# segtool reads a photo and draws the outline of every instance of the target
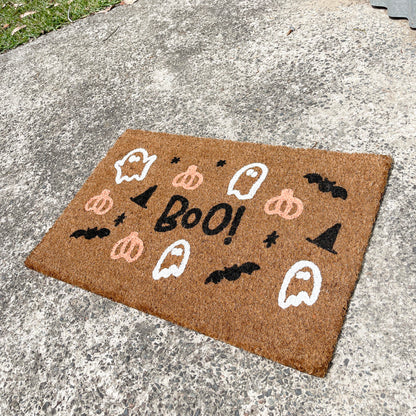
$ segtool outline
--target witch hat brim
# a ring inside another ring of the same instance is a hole
[[[143,208],[147,209],[147,203],[155,191],[158,185],[154,185],[139,195],[135,197],[131,197],[130,200],[138,205]]]
[[[337,253],[333,248],[333,246],[337,238],[341,225],[342,224],[338,223],[328,229],[323,233],[313,240],[309,238],[306,238],[306,240],[316,245],[321,248],[326,250],[334,254],[338,254]]]

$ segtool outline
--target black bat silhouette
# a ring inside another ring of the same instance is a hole
[[[87,228],[87,230],[83,230],[81,229],[76,231],[72,233],[70,237],[73,237],[78,238],[83,236],[88,240],[92,239],[98,236],[100,238],[106,237],[110,234],[110,230],[106,228],[102,228],[98,230],[97,227],[93,227],[95,228]]]
[[[230,281],[234,281],[240,278],[241,274],[244,273],[251,275],[253,271],[259,270],[260,266],[255,263],[250,262],[246,262],[240,266],[234,265],[230,267],[225,267],[224,270],[217,270],[211,273],[207,279],[205,280],[205,284],[212,282],[216,284],[220,282],[224,278]]]
[[[327,192],[331,192],[333,199],[338,197],[344,200],[347,198],[348,194],[346,189],[342,187],[338,186],[334,186],[336,182],[332,182],[328,180],[328,178],[323,179],[321,175],[315,173],[305,174],[304,178],[307,178],[309,183],[318,183],[318,187],[320,191],[325,193]]]

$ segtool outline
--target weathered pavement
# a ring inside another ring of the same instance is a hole
[[[372,9],[365,0],[301,0],[296,2],[261,0],[242,1],[140,0],[132,6],[87,18],[0,56],[1,220],[2,231],[0,305],[0,414],[125,415],[141,414],[190,415],[407,415],[416,414],[415,350],[416,262],[415,226],[416,172],[416,32],[409,29],[407,21],[390,20],[385,11]],[[317,379],[26,269],[23,262],[119,135],[128,127],[209,137],[356,152],[392,154],[395,163],[357,288],[354,293],[330,372],[325,379]],[[297,29],[288,36],[290,25]]]

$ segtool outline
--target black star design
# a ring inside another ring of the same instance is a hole
[[[171,164],[175,164],[179,162],[180,160],[180,158],[179,157],[175,157],[171,160]]]
[[[223,167],[226,163],[226,161],[224,160],[219,160],[217,163],[217,167]]]
[[[271,234],[267,235],[267,237],[263,242],[267,244],[266,247],[267,248],[271,247],[274,244],[276,244],[276,239],[280,236],[278,235],[277,235],[276,231],[273,231]]]
[[[119,226],[118,225],[123,223],[124,219],[126,218],[125,213],[123,213],[117,217],[114,221],[115,226]]]

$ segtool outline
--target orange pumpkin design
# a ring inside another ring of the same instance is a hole
[[[203,175],[197,171],[198,166],[194,165],[190,165],[186,171],[179,174],[173,179],[172,184],[175,187],[182,187],[188,190],[194,190],[202,184],[203,180]]]
[[[110,256],[113,260],[123,258],[130,263],[136,261],[141,255],[143,251],[144,247],[143,241],[139,237],[137,232],[132,232],[131,234],[124,238],[120,240],[113,246]],[[135,252],[133,256],[132,254]]]
[[[290,220],[299,217],[303,211],[303,203],[300,199],[293,196],[293,189],[284,189],[279,196],[272,198],[267,201],[263,210],[269,215],[279,214],[282,218]],[[295,207],[295,212],[291,213]],[[285,205],[283,208],[283,203]]]
[[[104,189],[100,195],[97,195],[88,200],[85,206],[85,211],[92,211],[98,215],[103,215],[109,211],[113,206],[113,200],[109,195],[111,190]]]

